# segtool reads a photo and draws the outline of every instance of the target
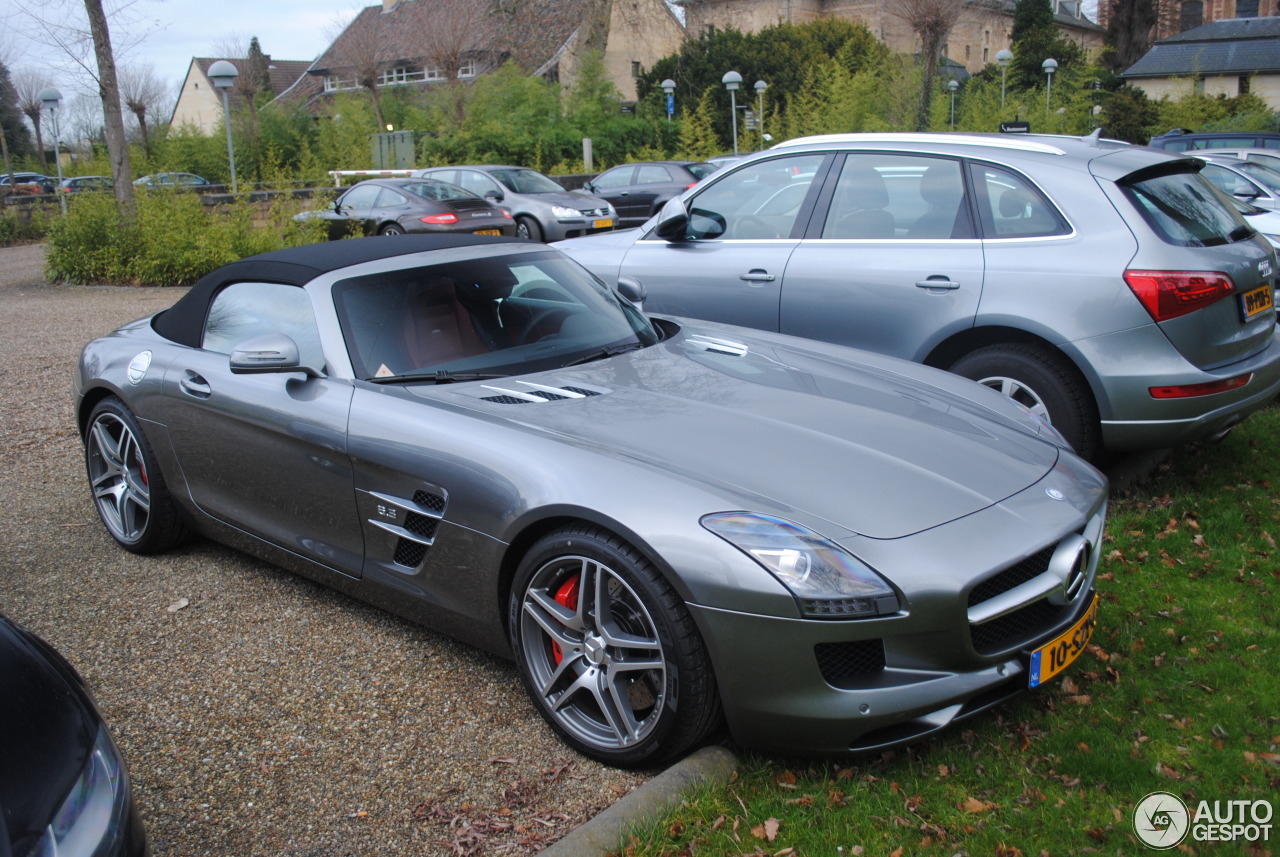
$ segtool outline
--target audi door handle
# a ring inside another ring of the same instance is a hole
[[[740,279],[749,283],[754,287],[758,287],[765,283],[775,281],[775,276],[761,269],[754,269],[746,273],[740,275]]]
[[[936,275],[921,281],[917,281],[915,285],[919,288],[933,290],[954,290],[960,288],[960,282],[952,280],[944,275]]]

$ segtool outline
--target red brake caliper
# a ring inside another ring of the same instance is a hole
[[[576,611],[579,597],[579,577],[574,576],[561,585],[554,597],[555,601],[568,609]],[[554,658],[557,665],[561,664],[563,657],[563,652],[559,644],[553,640],[552,647]]]

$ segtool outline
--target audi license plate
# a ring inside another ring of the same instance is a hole
[[[1241,308],[1245,319],[1251,318],[1273,307],[1272,291],[1269,285],[1264,286],[1250,290],[1241,294]]]
[[[501,231],[497,229],[482,229],[480,230],[476,230],[474,234],[481,235],[487,235],[494,236],[501,235]]]
[[[1059,673],[1078,658],[1085,649],[1092,635],[1096,622],[1098,597],[1095,593],[1089,606],[1082,617],[1070,628],[1058,637],[1031,653],[1029,686],[1033,688],[1043,683]]]

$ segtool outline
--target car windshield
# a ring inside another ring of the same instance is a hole
[[[525,194],[564,193],[564,188],[545,176],[533,170],[525,169],[502,169],[490,171],[490,175],[498,181],[510,192]]]
[[[1137,181],[1126,188],[1147,222],[1168,242],[1183,246],[1219,246],[1252,237],[1253,231],[1205,177],[1196,172],[1174,172]]]
[[[438,382],[541,371],[656,343],[661,335],[636,308],[578,265],[555,250],[492,256],[352,278],[334,284],[333,297],[356,376],[379,382],[412,381]]]
[[[425,199],[437,201],[470,198],[478,198],[477,195],[458,186],[440,181],[424,179],[399,185],[401,189]]]

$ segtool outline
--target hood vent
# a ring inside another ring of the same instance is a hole
[[[500,404],[517,404],[540,403],[570,399],[579,399],[601,395],[603,391],[574,386],[548,386],[526,381],[519,381],[509,387],[485,385],[484,389],[491,391],[497,395],[482,396],[484,401]],[[522,389],[512,389],[517,385]]]
[[[686,341],[688,347],[708,352],[737,357],[745,357],[749,351],[748,347],[744,344],[732,341],[715,338],[698,334],[689,337]]]

